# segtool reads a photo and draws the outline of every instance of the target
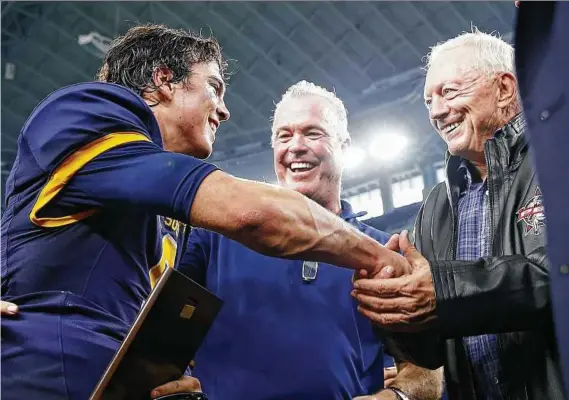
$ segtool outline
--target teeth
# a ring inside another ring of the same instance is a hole
[[[314,166],[312,164],[304,162],[294,162],[290,164],[290,169],[294,171],[304,169],[310,169]]]
[[[460,125],[460,123],[453,123],[453,124],[446,126],[443,130],[444,133],[448,133]]]

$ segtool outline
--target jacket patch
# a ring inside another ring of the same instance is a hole
[[[542,229],[545,225],[545,219],[544,208],[542,202],[542,195],[541,190],[537,186],[533,197],[521,208],[516,212],[517,218],[517,223],[521,222],[524,227],[524,231],[525,237],[531,233],[538,236],[542,231]]]

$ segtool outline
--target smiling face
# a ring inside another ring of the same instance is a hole
[[[225,91],[224,83],[220,73],[218,64],[214,62],[208,63],[198,63],[193,66],[188,80],[173,84],[168,102],[161,102],[157,117],[161,123],[161,130],[165,149],[173,152],[191,155],[198,158],[207,158],[212,152],[212,146],[215,140],[216,131],[221,122],[228,120],[230,116],[223,99]]]
[[[504,78],[511,80],[512,74],[486,74],[468,68],[476,63],[471,46],[464,46],[443,51],[430,67],[427,74],[424,91],[425,102],[429,111],[429,116],[431,123],[437,132],[446,143],[451,154],[461,156],[470,160],[483,158],[485,142],[513,116],[505,113],[504,96],[501,83]]]
[[[333,210],[339,206],[339,201],[344,151],[348,145],[347,141],[342,142],[337,131],[341,125],[334,107],[329,100],[316,95],[308,95],[303,97],[289,98],[279,106],[275,114],[273,126],[274,167],[279,184],[303,194],[327,208]]]

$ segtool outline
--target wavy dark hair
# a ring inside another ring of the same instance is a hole
[[[201,36],[185,30],[169,28],[163,25],[145,24],[130,28],[124,35],[117,38],[113,41],[105,56],[103,65],[97,73],[97,80],[118,84],[130,88],[140,95],[158,89],[153,80],[154,71],[158,68],[165,67],[171,70],[173,74],[172,83],[182,82],[189,77],[193,65],[197,63],[217,62],[222,76],[226,80],[227,61],[223,58],[220,45],[216,39],[212,37],[205,38]]]

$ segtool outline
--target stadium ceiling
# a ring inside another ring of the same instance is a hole
[[[444,149],[440,140],[430,127],[422,100],[422,58],[431,46],[476,26],[485,31],[494,31],[511,36],[515,12],[513,2],[270,2],[106,2],[3,2],[2,7],[2,74],[1,125],[3,178],[14,157],[17,136],[28,114],[43,97],[60,87],[93,78],[101,62],[102,53],[112,38],[139,22],[152,22],[201,31],[205,35],[214,34],[219,40],[234,72],[225,98],[232,115],[231,120],[220,127],[212,160],[231,173],[248,178],[273,181],[269,122],[275,103],[290,84],[305,79],[334,90],[347,105],[353,141],[364,145],[377,130],[393,128],[406,130],[412,144],[405,157],[412,165],[433,159],[441,159]]]

